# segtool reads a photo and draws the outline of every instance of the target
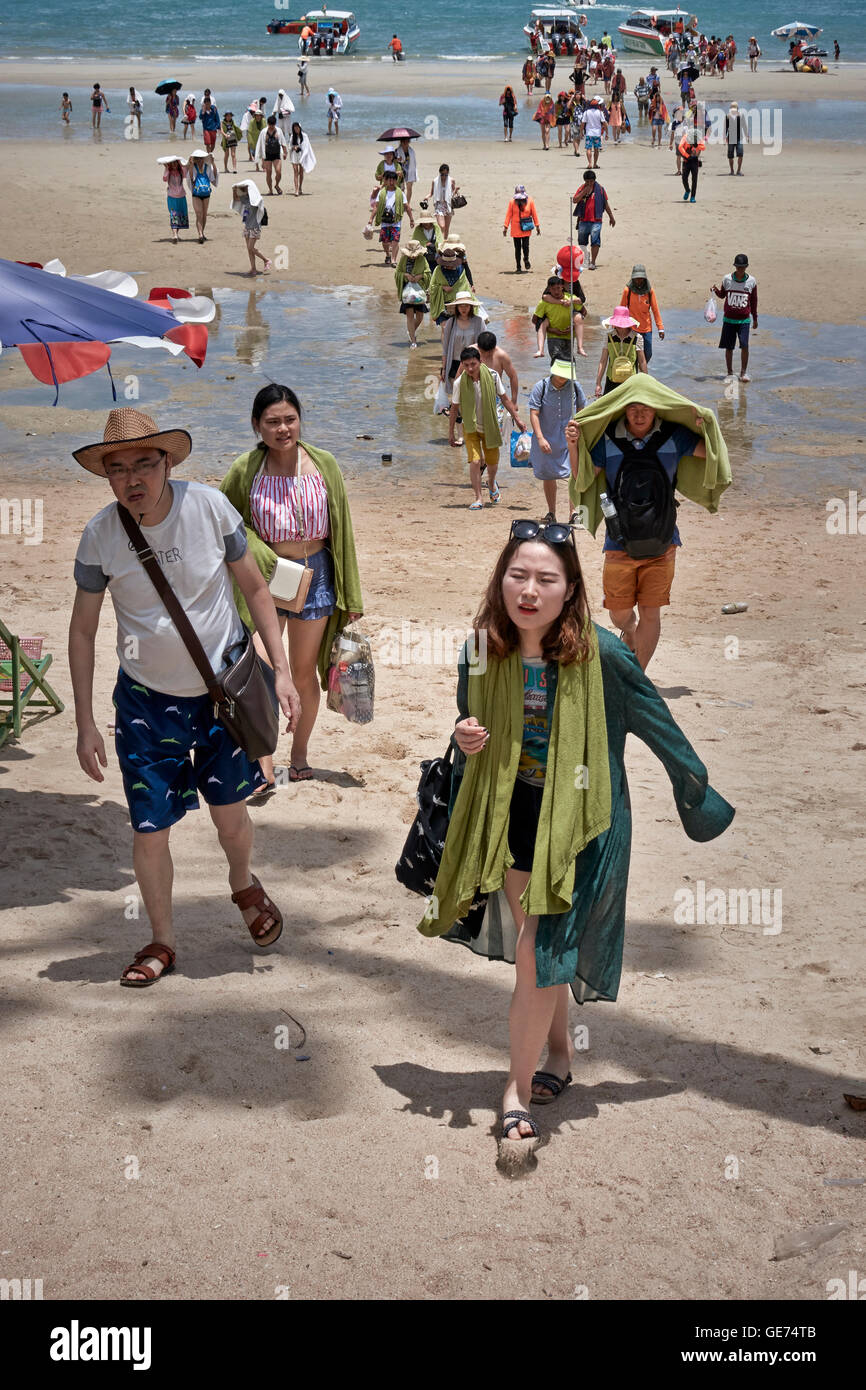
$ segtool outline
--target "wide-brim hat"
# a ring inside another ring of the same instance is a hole
[[[438,254],[440,259],[451,260],[456,260],[460,259],[459,253],[455,247],[442,245],[439,250]]]
[[[413,238],[400,248],[401,254],[410,259],[414,259],[425,254],[425,248],[417,241]]]
[[[174,163],[178,163],[182,165],[188,165],[188,157],[178,154],[158,157],[156,163],[167,166]]]
[[[106,424],[102,441],[73,451],[73,456],[82,467],[99,476],[106,476],[104,462],[105,456],[123,449],[143,445],[170,453],[175,464],[182,462],[191,453],[192,443],[190,434],[185,430],[160,431],[152,418],[130,407],[124,407],[110,411]]]
[[[423,213],[419,216],[415,218],[415,226],[426,225],[436,225],[435,217],[429,213]]]
[[[462,304],[467,304],[480,309],[480,303],[472,291],[459,291],[452,300],[444,306],[447,312],[454,314],[458,306]]]
[[[631,316],[624,305],[618,305],[613,314],[607,319],[602,319],[602,326],[606,328],[617,328],[638,327],[638,321]]]
[[[550,371],[550,376],[559,376],[576,381],[576,367],[574,363],[557,357],[551,364]]]
[[[199,158],[202,159],[210,159],[211,157],[210,152],[200,148],[191,152],[189,159],[191,160]]]
[[[382,149],[377,152],[384,156],[390,154],[394,154],[396,151],[396,146],[392,145],[387,145]]]

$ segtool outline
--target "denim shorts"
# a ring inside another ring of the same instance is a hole
[[[329,548],[325,548],[309,557],[308,563],[313,572],[313,576],[304,607],[300,613],[287,612],[286,616],[291,619],[311,620],[332,615],[336,607],[333,562]]]
[[[578,222],[578,244],[585,247],[588,243],[594,246],[600,246],[602,225],[601,221],[594,222],[584,221]]]

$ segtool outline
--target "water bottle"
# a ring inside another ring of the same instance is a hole
[[[601,492],[600,497],[600,505],[606,521],[608,534],[611,540],[619,543],[622,539],[622,532],[616,508],[606,492]]]

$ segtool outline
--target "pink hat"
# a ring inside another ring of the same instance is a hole
[[[619,328],[638,327],[638,323],[629,313],[627,308],[623,305],[619,305],[608,319],[602,320],[602,325],[606,328]]]

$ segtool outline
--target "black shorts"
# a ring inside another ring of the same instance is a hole
[[[733,350],[739,341],[740,348],[748,348],[749,342],[750,323],[748,320],[742,323],[723,322],[721,332],[719,344],[719,349]]]
[[[518,777],[515,783],[509,814],[508,846],[514,861],[512,868],[522,871],[531,872],[544,786],[524,781]]]

